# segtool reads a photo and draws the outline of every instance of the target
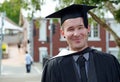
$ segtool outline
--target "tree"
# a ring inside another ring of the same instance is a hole
[[[37,10],[38,10],[42,9],[40,7],[41,4],[43,4],[43,0],[5,0],[4,2],[0,4],[0,12],[6,12],[6,16],[16,23],[17,25],[19,23],[19,19],[20,13],[21,8],[23,8],[27,10],[32,10],[32,11],[33,13]],[[31,9],[35,9],[33,10]]]
[[[18,23],[19,19],[17,18],[19,18],[20,10],[20,1],[18,0],[19,1],[15,0],[11,0],[13,1],[8,1],[10,2],[6,1],[2,4],[1,3],[0,11],[2,12],[6,12],[6,15],[16,23]],[[17,3],[17,4],[16,5],[16,3]]]
[[[114,37],[115,41],[115,42],[119,48],[119,53],[120,51],[120,37],[115,33],[117,32],[114,32],[108,24],[106,24],[104,16],[103,18],[104,12],[105,11],[110,11],[112,15],[113,15],[115,20],[120,23],[120,13],[120,7],[118,7],[116,8],[115,6],[119,6],[120,0],[112,0],[114,1],[110,0],[60,0],[59,2],[60,6],[56,8],[59,8],[69,5],[73,3],[81,4],[96,5],[98,6],[99,10],[99,11],[98,10],[97,8],[97,12],[99,12],[101,14],[96,13],[98,14],[96,15],[92,12],[90,11],[88,12],[94,20],[98,23],[106,30]],[[100,11],[102,9],[104,9],[104,11],[102,11]],[[119,54],[119,60],[120,58],[120,52]],[[119,8],[118,10],[117,8],[118,8]],[[100,17],[101,15],[101,19]]]

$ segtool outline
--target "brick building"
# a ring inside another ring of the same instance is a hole
[[[34,42],[33,40],[34,46],[34,60],[37,62],[43,62],[43,58],[46,56],[50,56],[52,50],[52,57],[53,56],[57,55],[58,52],[62,49],[67,47],[67,44],[64,38],[62,37],[64,36],[61,36],[60,32],[59,28],[60,30],[60,25],[59,23],[55,23],[55,28],[54,32],[55,32],[52,37],[52,48],[51,50],[51,46],[50,41],[51,41],[50,36],[51,38],[50,31],[50,21],[45,19],[41,19],[40,22],[40,27],[38,28],[34,27],[34,32],[33,30],[34,38]],[[88,42],[89,46],[90,46],[101,51],[111,53],[117,57],[118,49],[117,45],[116,45],[112,36],[102,28],[96,23],[97,24],[92,25],[94,24],[89,25],[91,26],[91,33],[90,31]],[[108,19],[107,22],[108,23],[113,27],[117,25],[117,27],[115,27],[116,31],[120,32],[120,29],[118,28],[119,24],[118,24],[112,19]],[[120,35],[119,32],[118,34]]]

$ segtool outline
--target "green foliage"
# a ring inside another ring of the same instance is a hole
[[[58,23],[59,18],[58,20],[58,18],[53,18],[53,22],[56,23]]]
[[[118,59],[120,63],[120,47],[118,53]]]
[[[40,27],[40,21],[39,20],[41,19],[38,19],[34,21],[34,23],[36,27],[36,29]]]
[[[19,0],[13,0],[9,1],[5,1],[2,5],[1,3],[0,11],[2,12],[6,12],[6,16],[10,18],[10,19],[16,23],[20,22],[19,21],[20,7],[21,1]]]
[[[28,8],[30,11],[31,7],[30,7],[31,5],[33,9],[37,10],[41,10],[40,5],[44,4],[43,3],[43,1],[40,2],[40,0],[31,0],[31,2],[27,0],[21,0],[23,1],[22,4],[23,6],[22,7],[27,10]]]
[[[110,2],[116,4],[117,6],[120,2],[120,0],[110,0]]]
[[[36,10],[40,10],[40,6],[43,2],[43,0],[31,0],[31,3],[30,0],[8,0],[10,1],[6,0],[5,0],[3,4],[0,4],[0,12],[6,12],[6,16],[16,23],[18,24],[19,22],[19,17],[21,8],[23,8],[27,10],[31,10],[34,9],[33,12],[33,14]]]
[[[96,25],[98,23],[91,18],[88,19],[88,20],[90,24],[92,24]]]
[[[120,9],[116,11],[115,12],[116,16],[115,14],[115,20],[116,18],[117,22],[120,22]]]

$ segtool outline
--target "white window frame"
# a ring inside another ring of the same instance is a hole
[[[92,23],[90,28],[91,30],[90,31],[90,35],[92,36],[88,37],[89,42],[90,41],[100,41],[100,26],[101,25],[97,24],[98,30],[98,37],[94,37],[95,32],[94,34],[94,28],[95,28],[93,23]]]
[[[113,19],[108,19],[107,21],[114,32],[116,32],[119,37],[120,37],[120,27],[119,29],[120,24],[118,23]],[[110,41],[114,41],[114,37],[110,34]]]
[[[39,62],[42,63],[43,63],[43,58],[47,56],[48,56],[48,51],[47,47],[39,47]]]
[[[39,41],[47,41],[47,21],[45,19],[41,19],[40,23],[39,32]]]

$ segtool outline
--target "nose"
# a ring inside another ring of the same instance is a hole
[[[74,32],[74,36],[79,36],[80,31],[79,30],[75,30]]]

